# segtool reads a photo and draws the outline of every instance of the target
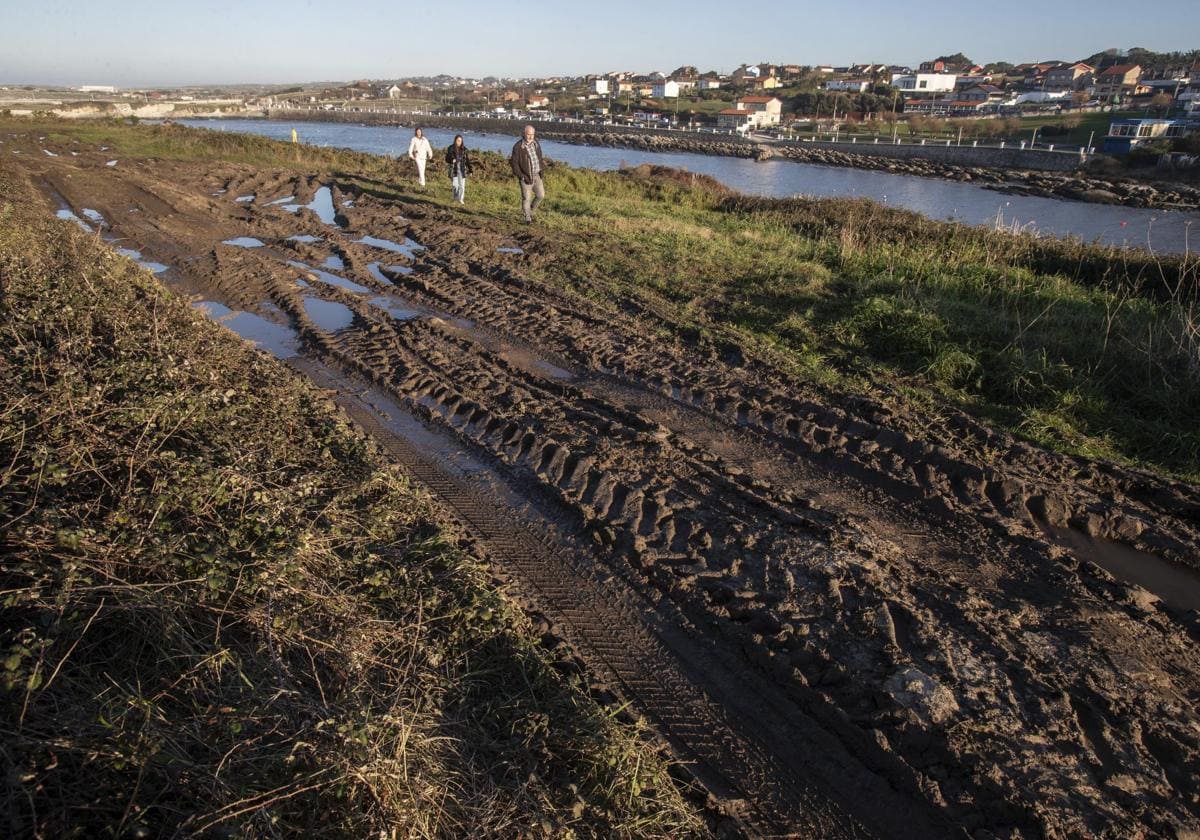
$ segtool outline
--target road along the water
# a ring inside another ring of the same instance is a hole
[[[753,362],[705,354],[661,338],[664,315],[629,304],[615,313],[538,284],[527,269],[551,258],[536,228],[502,232],[467,212],[381,199],[340,184],[333,176],[163,161],[106,164],[106,154],[27,141],[7,165],[23,167],[56,208],[159,267],[165,282],[192,296],[197,308],[275,354],[323,388],[462,524],[528,608],[545,616],[546,636],[576,650],[596,687],[632,704],[748,835],[819,837],[1177,836],[1200,831],[1200,627],[1191,599],[1200,592],[1200,491],[1107,464],[1038,451],[953,412],[938,418],[903,414],[866,399],[816,393]],[[1104,568],[1113,555],[1149,573],[1137,585]]]
[[[741,193],[782,198],[799,194],[839,197],[863,197],[918,212],[930,218],[1059,236],[1170,253],[1196,251],[1200,243],[1200,213],[1143,209],[1028,196],[1008,195],[972,184],[876,171],[834,167],[774,159],[758,162],[749,159],[584,146],[545,140],[541,145],[548,156],[575,167],[608,170],[647,163],[678,168],[711,176]],[[196,127],[256,134],[287,141],[295,127],[304,142],[392,156],[406,155],[412,129],[322,122],[290,123],[256,119],[207,119],[180,121]],[[463,133],[468,147],[507,153],[515,142],[512,136],[430,128],[425,133],[436,148],[450,145],[455,133]]]

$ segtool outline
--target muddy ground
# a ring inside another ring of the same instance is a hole
[[[8,135],[0,149],[0,165],[25,169],[46,196],[48,209],[64,211],[131,252],[213,317],[264,346],[322,386],[443,502],[542,625],[547,643],[570,645],[599,694],[629,703],[653,725],[720,808],[747,834],[835,837],[1195,837],[1200,831],[1200,489],[1108,464],[1052,454],[1015,441],[962,415],[905,415],[869,400],[823,396],[739,354],[711,355],[661,337],[663,315],[626,303],[617,316],[538,284],[530,271],[560,248],[537,231],[421,201],[389,202],[317,171],[306,176],[234,165],[117,160],[100,148]]]

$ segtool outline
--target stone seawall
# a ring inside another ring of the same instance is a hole
[[[865,156],[904,160],[920,160],[955,166],[1048,171],[1071,171],[1081,166],[1086,161],[1078,152],[1021,149],[1013,146],[1005,148],[961,146],[930,142],[925,145],[861,142],[857,143],[813,141],[775,144],[786,148],[821,149]]]

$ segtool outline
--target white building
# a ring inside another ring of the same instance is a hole
[[[656,98],[677,98],[679,95],[679,84],[672,80],[664,80],[659,82],[654,83],[652,90],[652,96]]]
[[[742,133],[755,127],[757,115],[752,111],[734,108],[735,109],[724,109],[718,112],[718,127],[722,129],[732,129]]]
[[[957,78],[957,74],[933,73],[915,73],[911,74],[892,74],[891,79],[891,84],[902,92],[909,93],[919,96],[924,95],[934,95],[950,92],[954,90]]]
[[[83,85],[78,88],[78,92],[104,93],[113,94],[117,93],[117,87],[110,85]]]
[[[741,112],[747,112],[753,115],[751,128],[757,128],[779,124],[781,120],[782,102],[778,97],[758,96],[742,96],[736,101],[734,110]]]
[[[609,81],[606,79],[594,79],[591,84],[591,92],[600,95],[607,95],[609,92]]]
[[[719,89],[721,84],[720,79],[703,78],[698,81],[698,88],[701,90],[712,90]]]

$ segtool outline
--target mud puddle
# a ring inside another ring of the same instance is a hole
[[[423,246],[406,236],[403,244],[387,239],[364,235],[361,239],[354,240],[354,244],[362,244],[401,254],[415,260],[416,251],[426,250]]]
[[[70,221],[76,224],[82,229],[90,234],[94,230],[81,218],[71,210],[65,208],[56,211],[56,217],[61,220]]]
[[[255,248],[264,247],[265,243],[258,239],[253,237],[242,236],[222,241],[222,244],[238,247],[247,248]]]
[[[1182,610],[1200,610],[1200,572],[1173,563],[1123,544],[1091,536],[1075,529],[1039,523],[1043,530],[1059,544],[1069,548],[1078,559],[1093,562],[1119,579],[1141,587],[1159,598],[1163,603]]]
[[[287,360],[300,354],[301,342],[299,335],[292,329],[273,322],[253,313],[233,309],[216,301],[202,300],[191,303],[192,307],[201,312],[214,321],[226,327],[244,339],[248,340],[280,359]]]
[[[169,266],[161,263],[145,259],[140,251],[128,248],[118,247],[114,250],[119,254],[133,260],[140,266],[150,271],[155,274],[160,274],[168,270]]]
[[[392,284],[394,282],[385,275],[381,269],[381,263],[377,262],[370,262],[367,267],[368,272],[377,280],[382,283]],[[412,267],[404,265],[397,264],[387,266],[387,270],[393,273],[407,275],[413,272]]]
[[[307,209],[314,213],[325,224],[333,226],[336,222],[336,212],[333,202],[331,189],[327,186],[322,186],[316,192],[312,201],[307,204],[284,204],[283,209],[291,213],[297,213],[302,209]]]
[[[305,295],[303,302],[305,313],[320,328],[331,333],[335,333],[350,326],[354,319],[354,314],[346,305],[333,301],[329,301]]]
[[[308,273],[310,279],[314,277],[323,282],[356,294],[365,294],[369,292],[368,288],[331,272],[316,268],[298,261],[288,260],[287,264],[292,267]]]
[[[110,227],[102,214],[91,208],[86,207],[81,209],[81,213],[98,228]]]
[[[414,320],[427,314],[417,309],[409,308],[399,304],[393,299],[381,296],[373,298],[367,301],[368,304],[385,312],[393,319],[399,321],[405,321]]]

